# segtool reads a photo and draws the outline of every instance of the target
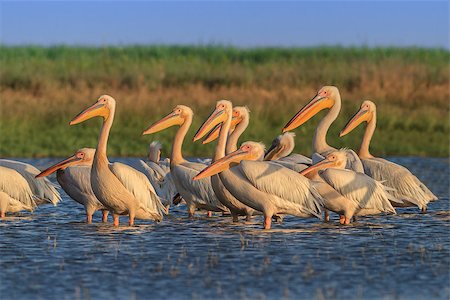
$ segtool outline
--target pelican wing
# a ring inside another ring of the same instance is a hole
[[[0,166],[0,192],[4,192],[6,194],[11,198],[22,203],[26,207],[32,211],[36,206],[33,196],[33,194],[28,183],[22,175],[18,172],[13,169],[8,168]]]
[[[239,166],[240,166],[239,170],[249,181],[255,188],[268,194],[274,195],[286,201],[292,202],[301,205],[308,212],[320,218],[320,214],[323,206],[323,200],[309,180],[305,177],[292,170],[272,162],[252,161],[242,161]]]
[[[195,197],[197,201],[201,204],[205,204],[219,208],[225,211],[227,210],[226,207],[221,204],[217,198],[212,188],[211,181],[210,177],[194,181],[193,178],[201,171],[207,166],[200,163],[186,162],[185,163],[177,165],[175,169],[174,167],[171,172],[181,187]]]
[[[288,162],[293,163],[307,165],[311,165],[312,163],[312,159],[303,155],[294,153],[288,156],[278,159],[278,161]]]
[[[303,164],[299,164],[292,162],[279,160],[276,160],[272,161],[267,161],[273,164],[280,165],[287,168],[299,173],[308,167],[308,165]]]
[[[350,170],[330,168],[323,171],[319,171],[319,176],[342,195],[348,199],[356,203],[360,209],[365,208],[375,209],[381,211],[393,213],[396,213],[389,200],[402,203],[387,192],[387,188],[377,181],[362,173],[358,173]]]
[[[395,197],[401,200],[406,200],[416,205],[420,208],[426,207],[427,203],[431,200],[436,199],[436,196],[429,191],[421,181],[406,168],[400,165],[385,160],[371,159],[362,159],[365,173],[374,179],[379,181],[383,181],[384,185],[395,189],[392,193]]]
[[[141,208],[151,213],[157,213],[161,218],[164,208],[152,185],[144,174],[138,171],[127,165],[117,162],[108,165],[111,171],[118,179],[128,191],[132,193],[139,202]]]
[[[61,199],[60,193],[56,190],[56,185],[50,182],[49,178],[34,178],[41,172],[37,168],[31,165],[22,162],[3,159],[0,159],[0,166],[8,168],[13,169],[23,176],[28,183],[35,197],[45,202],[49,202],[56,206]]]

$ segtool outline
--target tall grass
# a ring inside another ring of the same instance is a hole
[[[141,137],[142,129],[167,114],[177,103],[191,106],[196,113],[192,130],[184,145],[185,156],[210,156],[214,145],[205,146],[190,141],[191,136],[209,114],[217,99],[231,99],[235,105],[247,105],[251,111],[251,123],[242,140],[250,139],[269,143],[280,131],[282,127],[315,93],[323,85],[337,85],[341,91],[343,106],[340,116],[329,132],[329,143],[336,146],[358,147],[362,132],[362,128],[341,139],[336,136],[364,99],[371,99],[378,104],[378,126],[372,145],[373,152],[378,155],[414,155],[449,156],[449,52],[441,49],[349,48],[332,47],[281,49],[269,48],[244,50],[226,47],[138,46],[94,48],[72,47],[23,47],[1,47],[0,84],[1,89],[0,156],[64,156],[81,147],[95,147],[99,128],[99,121],[91,121],[81,125],[68,127],[69,120],[94,101],[100,95],[106,93],[115,97],[118,103],[116,120],[111,132],[109,155],[133,156],[145,154],[147,143],[154,139],[162,140],[169,151],[174,129],[151,136]],[[297,130],[297,151],[307,154],[311,152],[312,134],[322,113]]]

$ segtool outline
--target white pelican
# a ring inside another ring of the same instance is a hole
[[[328,108],[330,109],[326,116],[322,118],[316,129],[313,141],[313,162],[316,162],[322,159],[330,153],[337,150],[327,144],[326,138],[327,132],[331,125],[337,117],[341,108],[341,99],[339,91],[335,86],[323,86],[318,92],[316,96],[291,119],[282,130],[283,133],[294,129],[303,124],[323,109]],[[347,157],[347,164],[346,168],[363,173],[364,171],[362,164],[356,153],[352,150],[345,150]]]
[[[0,218],[4,218],[7,212],[15,213],[24,210],[33,211],[36,206],[34,199],[35,198],[32,192],[28,183],[22,175],[15,170],[6,167],[0,166]]]
[[[366,174],[375,179],[383,182],[385,185],[395,189],[392,193],[398,200],[403,200],[404,204],[392,203],[396,206],[418,206],[422,211],[426,211],[427,202],[438,199],[423,183],[406,168],[402,166],[381,158],[377,158],[371,155],[369,151],[369,145],[376,127],[376,105],[370,101],[364,101],[359,110],[340,133],[340,137],[346,135],[363,122],[367,122],[367,124],[359,152],[359,156],[362,162]]]
[[[234,131],[236,126],[241,122],[243,117],[245,113],[248,117],[249,112],[248,108],[243,106],[235,106],[237,107],[233,107],[233,115],[231,123],[229,132],[230,134]],[[208,134],[202,142],[202,144],[206,144],[211,142],[215,140],[219,137],[220,129],[223,123],[220,123],[210,132]]]
[[[232,121],[233,108],[231,102],[226,100],[219,100],[216,105],[216,109],[204,123],[193,138],[193,142],[200,139],[213,129],[221,124],[218,141],[212,163],[225,156],[227,144],[227,139]],[[220,202],[230,210],[232,216],[233,222],[238,222],[238,215],[244,215],[249,221],[255,210],[244,204],[233,196],[222,183],[219,175],[216,174],[210,177],[213,190]],[[240,123],[241,128],[236,128],[233,133],[238,133],[234,136],[240,135],[244,131],[248,124],[248,120],[247,123]],[[233,143],[236,148],[237,138],[233,141],[233,137],[231,143]]]
[[[106,151],[109,134],[113,121],[115,112],[116,102],[111,96],[105,95],[101,95],[93,105],[83,111],[70,122],[70,125],[77,124],[94,117],[102,117],[103,122],[92,166],[90,179],[92,190],[99,201],[112,212],[115,226],[119,226],[119,215],[129,215],[129,225],[133,227],[135,218],[142,219],[149,219],[157,221],[161,221],[163,217],[162,212],[164,208],[152,186],[145,175],[126,165],[117,162],[110,164],[108,160]]]
[[[89,148],[83,148],[76,151],[73,155],[62,161],[46,169],[36,176],[36,178],[44,177],[49,175],[56,171],[56,177],[58,182],[65,192],[75,201],[84,206],[86,214],[87,223],[92,223],[92,217],[95,211],[101,210],[103,215],[102,220],[103,222],[107,222],[108,210],[95,196],[93,191],[92,191],[90,179],[91,168],[95,153],[95,149]]]
[[[39,174],[40,170],[33,166],[29,164],[21,162],[4,159],[0,159],[0,166],[8,168],[13,169],[23,176],[28,183],[35,198],[36,205],[40,205],[50,203],[55,206],[61,201],[61,197],[54,184],[50,182],[47,178],[35,178],[35,176]]]
[[[189,107],[182,105],[177,105],[172,112],[162,119],[154,123],[143,132],[143,135],[155,133],[175,125],[180,126],[174,138],[172,148],[170,163],[171,174],[178,192],[186,202],[189,217],[193,216],[197,208],[209,211],[207,216],[211,216],[211,211],[228,212],[227,208],[219,202],[213,191],[210,178],[199,181],[193,181],[193,177],[199,173],[207,165],[199,163],[189,162],[184,159],[182,153],[182,144],[192,122],[193,112]]]
[[[402,202],[394,198],[388,191],[388,188],[382,185],[382,183],[375,180],[363,173],[351,171],[345,168],[347,164],[346,160],[348,156],[344,150],[330,152],[325,159],[317,163],[299,173],[306,176],[313,171],[318,172],[319,179],[330,186],[315,182],[317,189],[324,199],[324,205],[326,209],[333,211],[339,214],[341,223],[349,224],[352,217],[377,214],[385,212],[395,214],[396,212],[390,201],[397,202]]]
[[[160,142],[156,141],[150,143],[149,150],[148,161],[145,162],[141,160],[140,161],[142,169],[140,171],[144,173],[147,177],[156,191],[162,202],[165,207],[166,214],[168,213],[170,205],[172,204],[172,200],[177,197],[177,193],[175,185],[172,176],[170,172],[170,159],[165,159],[164,161],[160,161],[160,150],[162,146]]]
[[[283,134],[278,136],[274,139],[270,148],[266,151],[265,155],[264,160],[273,162],[282,165],[295,171],[299,172],[306,168],[312,164],[312,160],[309,158],[300,154],[296,154],[292,152],[295,146],[294,138],[295,134],[291,132],[287,132]]]
[[[195,180],[207,177],[219,173],[221,181],[231,194],[245,204],[264,214],[264,229],[271,229],[271,217],[281,214],[289,214],[301,217],[320,217],[322,205],[322,198],[315,189],[309,180],[296,172],[284,167],[268,162],[262,161],[264,154],[264,147],[262,144],[253,142],[246,142],[237,150],[216,161],[196,176]]]

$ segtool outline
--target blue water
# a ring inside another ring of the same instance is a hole
[[[187,219],[183,205],[173,208],[170,214],[160,224],[137,220],[137,226],[113,228],[111,224],[98,223],[102,215],[94,215],[94,224],[84,224],[85,217],[83,208],[63,194],[63,202],[57,207],[48,206],[40,207],[33,214],[23,213],[0,222],[0,299],[96,299],[100,298],[145,299],[151,298],[162,299],[344,299],[450,299],[450,242],[449,159],[403,158],[390,158],[406,166],[422,180],[441,200],[430,203],[426,215],[413,208],[397,209],[398,215],[365,217],[348,226],[340,226],[335,215],[332,222],[327,225],[314,220],[286,217],[282,224],[274,224],[271,231],[261,230],[262,218],[257,216],[251,223],[232,223],[230,219],[218,214],[209,219],[200,214],[194,219]],[[46,167],[59,159],[25,160],[41,168]],[[134,165],[138,159],[118,159]]]

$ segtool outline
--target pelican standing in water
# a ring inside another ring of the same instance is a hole
[[[13,169],[23,176],[23,177],[28,183],[35,198],[34,198],[37,205],[49,204],[53,204],[55,206],[61,201],[61,197],[54,184],[50,182],[47,178],[35,178],[35,176],[39,174],[40,170],[33,166],[29,164],[17,161],[10,160],[4,159],[0,159],[0,166],[7,167],[5,168]]]
[[[95,149],[89,148],[83,148],[78,150],[71,156],[46,169],[36,176],[36,178],[46,177],[56,171],[56,177],[58,182],[65,192],[75,201],[84,206],[86,214],[86,220],[88,224],[92,223],[92,217],[95,211],[100,210],[102,211],[102,222],[107,222],[108,210],[103,204],[99,202],[92,191],[90,179],[91,169],[95,153]]]
[[[340,224],[349,224],[352,217],[379,214],[384,212],[395,214],[396,212],[390,201],[401,202],[390,194],[387,189],[382,183],[375,180],[363,173],[345,169],[347,162],[346,162],[348,155],[344,150],[330,152],[325,159],[311,166],[299,173],[306,176],[310,173],[316,172],[323,183],[315,183],[316,187],[324,199],[324,205],[326,209],[333,211],[340,214]]]
[[[35,197],[27,181],[20,173],[13,169],[1,166],[0,167],[0,218],[5,218],[7,212],[13,213],[18,212],[24,210],[33,211],[36,206],[34,199]]]
[[[340,137],[349,133],[361,123],[366,122],[367,124],[359,151],[359,156],[362,162],[366,174],[378,181],[383,181],[385,185],[395,189],[392,193],[394,197],[404,202],[402,203],[393,203],[394,206],[404,207],[405,206],[416,206],[424,212],[425,212],[429,201],[438,199],[423,183],[406,168],[402,166],[381,158],[377,158],[370,154],[369,147],[372,137],[376,127],[376,105],[370,101],[364,101],[359,110],[351,119],[340,133]]]
[[[208,216],[212,216],[212,211],[223,212],[228,212],[228,210],[216,197],[212,188],[210,177],[200,181],[194,181],[193,177],[197,175],[207,165],[199,163],[189,162],[185,160],[182,154],[182,145],[186,135],[191,125],[193,116],[193,112],[189,107],[182,105],[177,105],[170,114],[153,124],[144,131],[143,135],[155,133],[175,125],[179,127],[173,141],[170,163],[170,169],[177,190],[186,202],[189,217],[193,216],[197,208],[208,211]]]
[[[322,159],[330,153],[337,150],[327,144],[326,137],[328,130],[339,114],[341,107],[341,99],[339,91],[335,86],[323,86],[318,92],[316,96],[291,119],[282,130],[283,133],[294,129],[303,124],[323,109],[330,109],[326,116],[322,118],[316,129],[313,141],[313,162],[316,162]],[[347,157],[347,164],[346,168],[363,173],[364,171],[361,161],[355,152],[351,150],[345,150]]]
[[[263,213],[264,217],[264,229],[270,229],[272,217],[284,214],[289,214],[301,217],[315,217],[320,218],[323,200],[309,180],[296,172],[284,167],[268,162],[262,161],[264,154],[264,147],[262,144],[253,142],[246,142],[237,150],[216,161],[197,175],[194,179],[197,180],[219,173],[221,181],[234,197],[249,206]]]
[[[118,163],[109,163],[107,156],[107,145],[109,134],[114,118],[116,105],[116,101],[113,97],[106,95],[101,95],[93,105],[83,111],[70,122],[70,125],[78,124],[94,117],[102,117],[103,123],[100,133],[97,147],[92,165],[90,182],[93,191],[98,200],[113,213],[114,226],[119,226],[119,215],[129,215],[129,225],[133,227],[135,218],[140,219],[148,219],[156,221],[161,221],[163,217],[162,212],[164,208],[154,189],[145,175],[124,164]]]
[[[224,157],[226,153],[227,140],[231,125],[233,112],[232,103],[226,100],[219,100],[214,111],[197,132],[192,141],[197,141],[203,137],[214,128],[220,128],[219,132],[218,141],[212,163]],[[238,215],[244,215],[249,221],[254,212],[254,210],[234,197],[222,183],[219,175],[216,174],[211,176],[211,182],[213,190],[219,201],[229,209],[231,213],[233,222],[238,222]],[[239,123],[240,128],[236,128],[233,133],[237,137],[244,131],[248,124],[248,120],[246,123]],[[235,146],[236,148],[237,138],[231,137],[230,147]]]

